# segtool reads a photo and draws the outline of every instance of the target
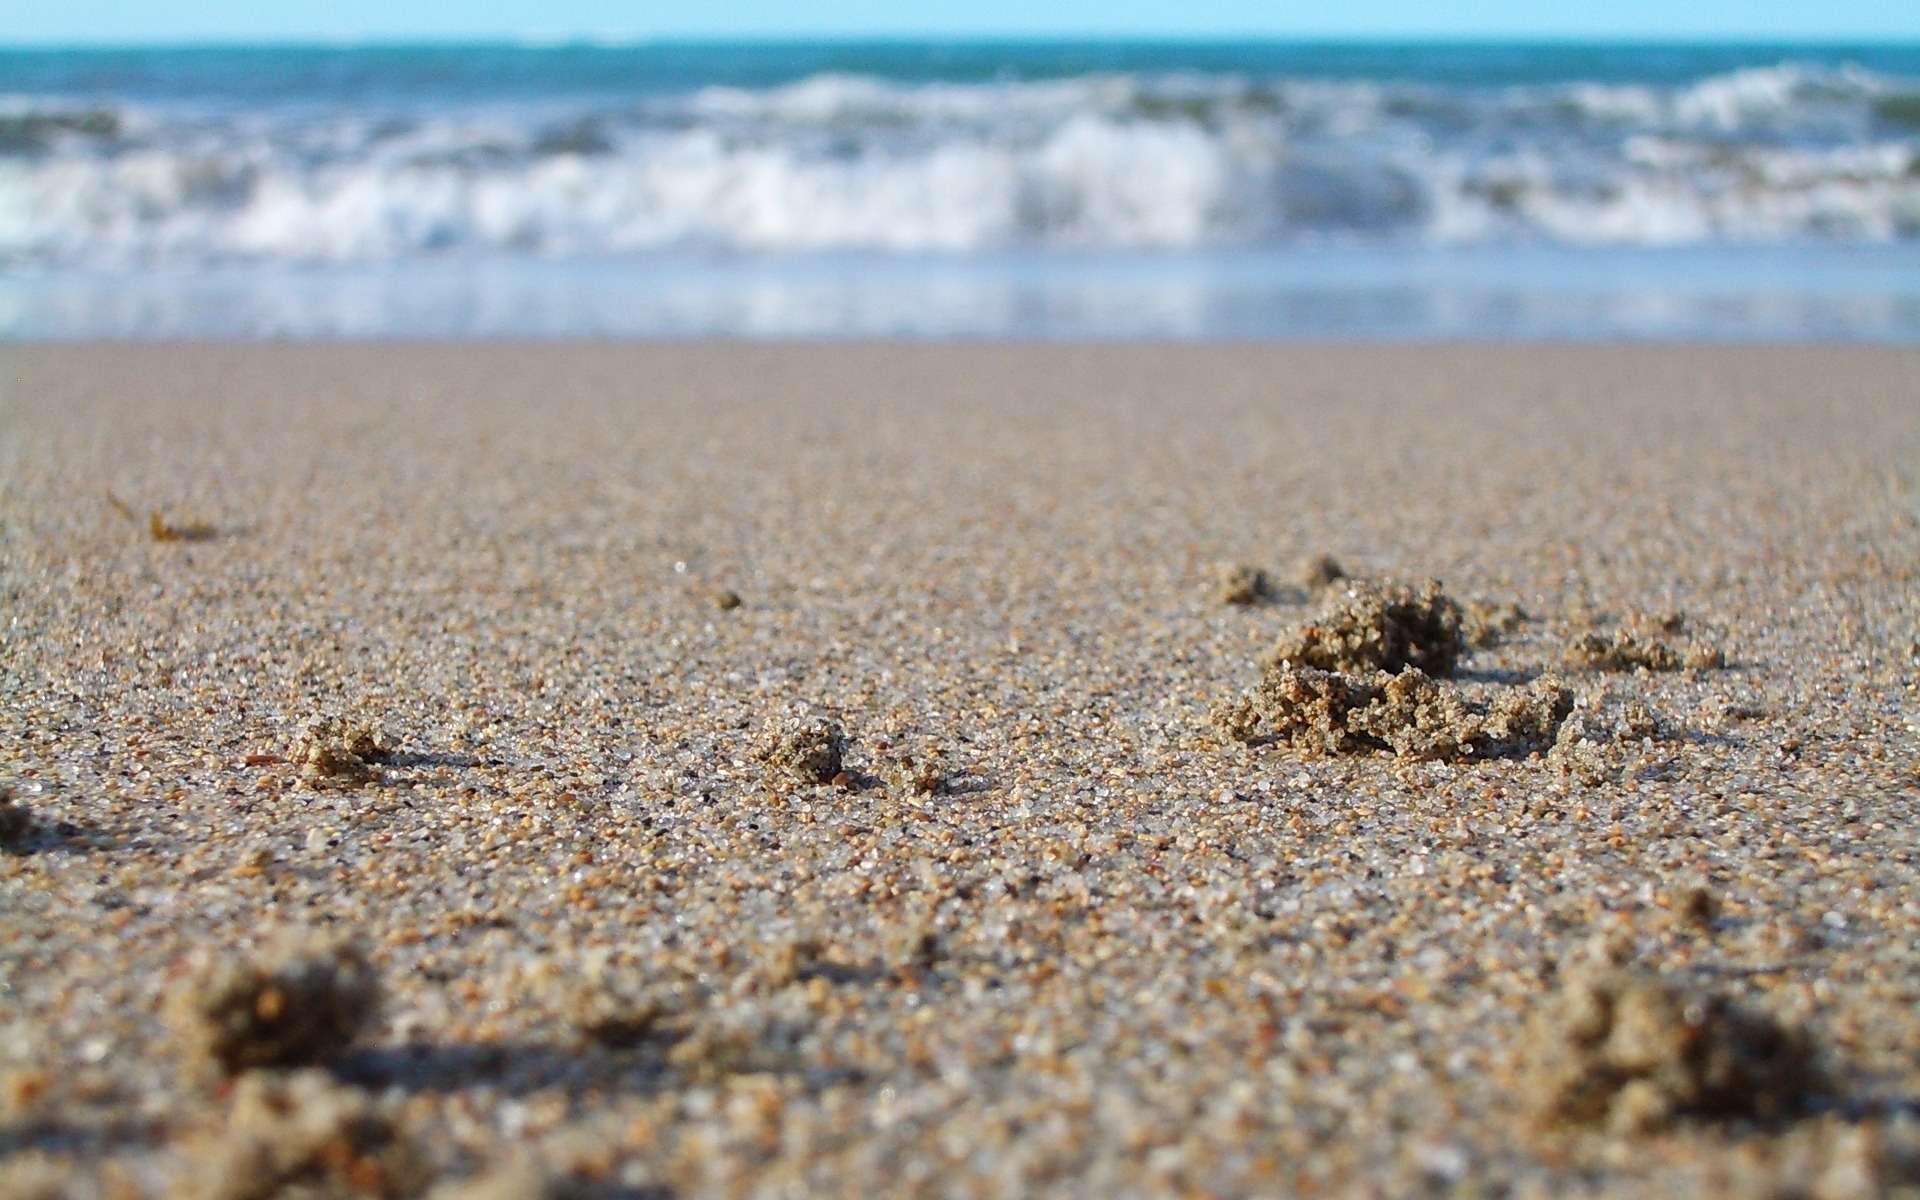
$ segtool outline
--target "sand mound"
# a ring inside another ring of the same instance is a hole
[[[338,941],[287,936],[256,958],[230,954],[213,960],[176,999],[176,1017],[186,1040],[231,1075],[250,1068],[299,1066],[322,1063],[353,1041],[371,1021],[380,1006],[380,988],[375,972],[355,945]]]
[[[238,1080],[224,1129],[198,1152],[172,1194],[179,1200],[396,1200],[424,1194],[432,1175],[417,1147],[402,1136],[374,1100],[361,1091],[340,1085],[322,1071],[305,1070],[287,1074],[253,1072]]]
[[[1314,618],[1283,635],[1268,656],[1271,662],[1353,674],[1371,671],[1399,672],[1411,666],[1434,676],[1450,676],[1467,647],[1462,607],[1443,592],[1440,583],[1430,580],[1416,586],[1393,582],[1351,582],[1327,603]]]
[[[767,724],[753,748],[755,757],[776,771],[805,783],[824,784],[833,782],[843,771],[846,740],[844,730],[837,722],[818,716],[791,714]]]
[[[378,767],[393,758],[393,748],[389,739],[377,725],[359,718],[328,714],[314,718],[304,729],[292,758],[309,782],[349,786],[370,781],[378,777]]]
[[[1532,1068],[1528,1095],[1537,1113],[1549,1123],[1604,1126],[1618,1133],[1659,1130],[1683,1116],[1775,1120],[1794,1114],[1820,1084],[1805,1037],[1760,1014],[1748,1012],[1715,995],[1690,992],[1645,973],[1617,969],[1574,977],[1531,1022],[1524,1053]]]
[[[1521,756],[1550,749],[1574,702],[1570,691],[1551,679],[1503,692],[1486,705],[1473,701],[1459,690],[1413,667],[1396,675],[1381,671],[1363,677],[1282,663],[1272,667],[1251,693],[1215,712],[1215,723],[1236,740],[1251,742],[1265,738],[1305,752],[1347,754],[1390,751],[1401,758],[1434,761]]]

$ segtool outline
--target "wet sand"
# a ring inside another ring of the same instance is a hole
[[[37,821],[0,865],[0,1156],[75,1196],[153,1196],[190,1183],[230,1093],[187,1059],[163,1001],[193,978],[195,953],[257,946],[288,926],[359,938],[387,991],[375,1026],[330,1069],[387,1108],[450,1185],[520,1147],[594,1195],[1673,1194],[1817,1184],[1834,1196],[1898,1176],[1920,1098],[1920,692],[1920,351],[1871,348],[477,344],[0,347],[0,779]],[[1311,609],[1286,572],[1316,552],[1368,577],[1439,578],[1459,600],[1516,603],[1529,619],[1463,661],[1464,687],[1495,688],[1558,672],[1600,732],[1630,710],[1654,720],[1574,755],[1441,764],[1233,742],[1209,714],[1256,683],[1264,650]],[[1803,1028],[1834,1084],[1779,1123],[1689,1117],[1636,1134],[1545,1127],[1528,1112],[1526,1026],[1575,963],[1605,955]],[[1725,668],[1606,674],[1566,663],[1574,638],[1667,612],[1726,653]],[[293,761],[308,720],[335,711],[383,724],[397,755],[354,787],[307,778]],[[814,785],[754,757],[766,722],[797,710],[839,721],[848,739],[842,780]],[[663,996],[673,1018],[627,1039],[593,1036],[593,1012]],[[1232,563],[1276,572],[1269,603],[1223,605],[1216,573]]]

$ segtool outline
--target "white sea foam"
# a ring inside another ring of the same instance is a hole
[[[369,263],[475,254],[569,257],[671,250],[989,253],[1026,248],[1181,249],[1306,241],[1469,243],[1506,240],[1653,245],[1739,240],[1894,240],[1920,237],[1920,131],[1875,106],[1909,86],[1865,73],[1781,64],[1676,86],[1579,84],[1509,88],[1113,75],[1033,82],[905,84],[833,74],[769,89],[718,88],[600,103],[331,110],[308,106],[218,111],[120,105],[107,112],[41,96],[0,101],[0,267],[98,267],[243,261]]]

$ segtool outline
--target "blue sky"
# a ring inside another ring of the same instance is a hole
[[[43,0],[0,0],[0,41],[16,43],[124,43],[251,40],[565,39],[569,38],[921,36],[1410,37],[1679,38],[1920,40],[1920,0],[1630,0],[1554,4],[1525,0],[1353,0],[1309,5],[1257,0],[939,0],[545,0],[94,0],[52,5]]]

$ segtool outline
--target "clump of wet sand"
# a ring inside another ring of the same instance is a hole
[[[569,991],[562,1005],[566,1021],[583,1042],[611,1050],[630,1050],[650,1041],[673,1042],[688,1032],[686,1004],[672,989],[624,976],[601,975],[577,982]]]
[[[1244,607],[1256,605],[1271,599],[1276,594],[1271,578],[1264,569],[1244,564],[1234,564],[1220,570],[1216,591],[1220,601],[1225,604]]]
[[[1444,592],[1437,580],[1418,583],[1350,581],[1314,617],[1284,633],[1268,654],[1269,662],[1351,674],[1373,671],[1396,673],[1411,666],[1433,676],[1450,676],[1467,647],[1463,608]]]
[[[1573,692],[1550,676],[1521,687],[1501,687],[1489,697],[1476,697],[1434,675],[1451,675],[1468,647],[1465,610],[1434,580],[1417,585],[1389,582],[1353,583],[1311,619],[1281,635],[1260,681],[1246,695],[1216,708],[1212,720],[1224,733],[1241,742],[1269,741],[1308,753],[1359,754],[1386,751],[1404,759],[1426,761],[1521,757],[1550,750],[1573,707]]]
[[[1306,556],[1297,563],[1294,572],[1294,577],[1299,586],[1310,595],[1348,578],[1348,574],[1340,562],[1330,554],[1320,553]]]
[[[0,851],[17,852],[25,850],[39,830],[39,822],[31,808],[16,799],[8,788],[0,788]]]
[[[1616,1133],[1644,1133],[1662,1129],[1685,1117],[1777,1121],[1796,1115],[1825,1085],[1805,1034],[1708,991],[1680,986],[1643,971],[1615,969],[1578,971],[1532,1019],[1522,1053],[1530,1065],[1528,1097],[1536,1113],[1546,1122],[1601,1127]]]
[[[1465,629],[1468,645],[1474,649],[1487,649],[1498,645],[1530,620],[1530,614],[1517,603],[1510,601],[1472,600],[1465,604]]]
[[[386,1106],[361,1090],[341,1084],[321,1070],[307,1069],[291,1072],[252,1071],[238,1078],[222,1127],[187,1150],[185,1168],[171,1192],[171,1200],[408,1200],[425,1194],[433,1179],[425,1154],[398,1127]]]
[[[1677,646],[1671,639],[1686,629],[1685,617],[1677,613],[1631,615],[1621,626],[1610,631],[1591,629],[1572,638],[1565,655],[1569,664],[1577,668],[1605,672],[1704,670],[1720,669],[1726,665],[1726,653],[1719,647],[1699,637]]]
[[[843,774],[847,739],[843,727],[836,721],[818,714],[794,712],[772,719],[761,731],[753,747],[754,756],[772,770],[798,782],[812,784],[830,784]]]
[[[394,748],[385,732],[375,723],[359,717],[331,713],[314,717],[303,730],[294,751],[293,760],[308,781],[319,785],[352,786],[369,782],[379,778],[379,768],[392,760]]]
[[[279,936],[258,954],[227,953],[212,957],[178,993],[174,1001],[175,1022],[188,1046],[229,1074],[262,1067],[290,1067],[322,1064],[345,1050],[370,1024],[381,1006],[380,980],[362,951],[349,940],[327,935],[288,933]]]
[[[1226,734],[1244,743],[1267,739],[1296,750],[1330,754],[1355,754],[1388,751],[1403,759],[1434,761],[1525,756],[1550,749],[1574,703],[1571,691],[1552,679],[1504,690],[1488,701],[1469,699],[1463,692],[1410,667],[1396,674],[1380,671],[1361,676],[1281,663],[1272,666],[1250,693],[1216,710],[1214,721]]]

